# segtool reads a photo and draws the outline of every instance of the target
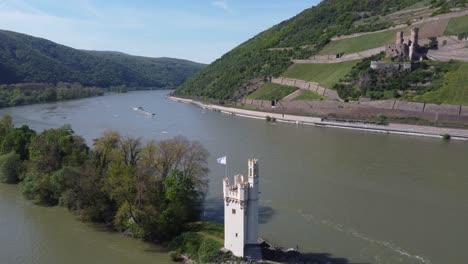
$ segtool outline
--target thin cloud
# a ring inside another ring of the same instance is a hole
[[[231,12],[231,10],[228,4],[227,0],[216,0],[218,1],[214,1],[213,0],[212,5],[218,8],[222,9],[227,12]]]

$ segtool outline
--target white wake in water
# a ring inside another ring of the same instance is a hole
[[[319,220],[311,214],[304,213],[301,209],[297,212],[309,222],[313,222],[322,224],[340,232],[342,232],[370,243],[373,245],[376,245],[382,247],[395,253],[402,257],[416,261],[416,263],[431,264],[430,260],[421,256],[409,253],[409,252],[387,241],[382,241],[371,238],[365,235],[360,233],[354,229],[346,228],[343,225],[337,224],[327,220]],[[376,263],[381,263],[380,256],[375,256]]]

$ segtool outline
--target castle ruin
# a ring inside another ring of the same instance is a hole
[[[224,220],[225,224],[224,245],[224,249],[231,251],[236,257],[247,257],[255,259],[261,258],[261,254],[258,249],[258,225],[259,177],[258,160],[254,159],[248,159],[248,177],[246,178],[242,175],[236,175],[234,178],[234,184],[231,185],[229,179],[225,178],[223,182],[224,204]]]
[[[411,31],[411,36],[409,40],[405,43],[404,32],[397,32],[396,37],[396,42],[394,45],[390,45],[386,46],[386,55],[389,57],[398,59],[400,61],[413,61],[420,60],[421,56],[418,51],[419,51],[419,28],[413,28]]]

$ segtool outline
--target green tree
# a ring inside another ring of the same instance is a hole
[[[36,200],[41,203],[49,205],[55,205],[59,203],[62,193],[66,191],[65,178],[70,174],[70,170],[65,170],[64,167],[81,167],[89,158],[89,150],[84,141],[81,137],[75,135],[70,126],[65,126],[58,129],[52,129],[46,130],[34,138],[30,146],[30,163],[23,187],[23,192],[27,198]]]
[[[198,142],[192,142],[183,137],[177,137],[173,139],[162,141],[158,144],[157,153],[157,158],[156,163],[158,167],[158,173],[163,182],[173,170],[179,170],[186,176],[192,179],[197,188],[203,189],[207,187],[206,177],[209,171],[207,164],[208,151]]]
[[[85,162],[88,157],[89,149],[85,143],[84,139],[78,136],[76,136],[70,126],[63,126],[62,128],[45,130],[32,140],[30,148],[30,158],[37,167],[40,172],[47,174],[61,169],[63,165],[75,166],[79,166]]]
[[[108,194],[104,190],[104,178],[102,174],[100,174],[94,163],[95,162],[88,161],[78,168],[74,168],[78,174],[73,177],[67,177],[65,182],[67,187],[67,189],[62,195],[60,202],[70,210],[79,215],[82,220],[96,222],[112,224],[115,218],[117,207],[115,200],[111,199]]]
[[[116,131],[109,131],[104,133],[102,137],[94,140],[94,144],[93,159],[95,163],[96,167],[100,173],[104,173],[107,169],[110,162],[118,160],[119,152],[119,143],[121,140],[120,134]]]
[[[2,141],[1,140],[0,151],[4,154],[13,151],[20,155],[21,160],[29,160],[29,146],[32,140],[36,136],[36,132],[25,125],[20,128],[11,129],[4,137]]]
[[[0,182],[8,183],[9,184],[13,184],[18,182],[22,167],[22,162],[19,155],[14,152],[10,152],[10,153],[0,156]]]
[[[0,141],[13,127],[12,118],[10,115],[6,114],[2,116],[2,119],[0,119]]]
[[[179,224],[187,222],[196,220],[199,216],[201,209],[203,194],[200,190],[196,188],[195,184],[192,179],[182,172],[177,170],[173,170],[170,176],[166,179],[165,184],[166,191],[165,195],[169,210],[172,210],[177,216],[177,221],[179,221]]]

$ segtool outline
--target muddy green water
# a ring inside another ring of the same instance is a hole
[[[203,218],[222,223],[222,181],[225,168],[215,163],[216,158],[228,154],[228,174],[245,173],[248,157],[260,158],[261,165],[260,177],[261,199],[260,236],[282,247],[298,247],[304,253],[322,256],[324,263],[468,263],[468,142],[445,142],[435,139],[368,133],[357,131],[269,123],[207,111],[193,106],[172,102],[165,99],[166,92],[136,92],[123,95],[115,95],[69,102],[12,108],[0,110],[0,114],[9,113],[17,125],[26,124],[38,130],[69,124],[90,143],[104,131],[112,129],[118,130],[124,135],[138,136],[144,139],[165,139],[180,135],[202,142],[210,152],[210,187]],[[23,199],[16,187],[0,185],[0,263],[169,263],[166,253],[161,253],[157,247],[116,234],[108,233],[78,221],[64,209],[38,207]],[[156,113],[156,117],[150,118],[131,110],[136,106],[141,106]]]

